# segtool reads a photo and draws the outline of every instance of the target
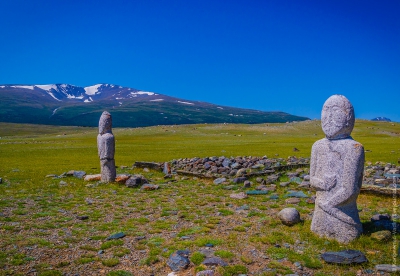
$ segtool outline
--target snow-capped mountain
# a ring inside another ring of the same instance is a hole
[[[91,126],[96,126],[100,115],[106,109],[113,114],[113,125],[121,127],[133,127],[158,125],[209,123],[262,123],[296,121],[306,120],[308,118],[291,115],[283,112],[268,112],[222,106],[204,102],[186,100],[160,94],[112,84],[99,84],[83,87],[67,84],[54,84],[16,85],[0,85],[0,122],[26,123],[60,125]]]
[[[152,92],[144,91],[112,84],[96,84],[91,86],[83,87],[67,84],[49,84],[45,85],[1,85],[0,89],[12,89],[18,90],[25,89],[35,91],[45,92],[53,99],[57,101],[65,101],[70,100],[81,101],[87,103],[92,102],[96,100],[108,98],[113,98],[117,100],[133,98],[145,96],[153,96],[158,94]]]

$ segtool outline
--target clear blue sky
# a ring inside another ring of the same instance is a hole
[[[349,98],[355,107],[356,117],[370,119],[377,116],[385,116],[400,122],[400,1],[353,0],[292,0],[249,0],[245,1],[189,0],[176,1],[152,0],[110,1],[64,0],[1,0],[0,8],[0,84],[33,84],[66,83],[82,86],[87,86],[99,83],[111,83],[160,93],[190,100],[198,100],[224,105],[269,111],[278,110],[319,119],[323,102],[332,94],[342,94]]]

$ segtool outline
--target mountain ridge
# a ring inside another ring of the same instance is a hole
[[[211,123],[268,123],[306,120],[310,118],[293,115],[279,111],[270,112],[217,105],[211,103],[181,99],[161,94],[113,84],[102,83],[84,87],[67,84],[48,84],[42,85],[34,84],[26,85],[16,84],[0,85],[0,121],[7,122],[62,125],[96,126],[103,110],[107,110],[112,113],[114,118],[113,123],[115,127],[133,127],[157,125]]]

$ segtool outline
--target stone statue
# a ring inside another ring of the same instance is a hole
[[[314,143],[312,147],[310,170],[310,183],[316,190],[315,210],[312,218],[311,230],[321,237],[333,238],[342,243],[347,243],[358,237],[362,232],[362,225],[360,221],[356,201],[362,184],[364,161],[364,149],[362,145],[351,138],[350,134],[353,129],[355,120],[354,110],[352,105],[347,98],[341,95],[334,95],[326,100],[323,107],[321,117],[322,128],[326,137]]]
[[[97,137],[98,153],[100,159],[101,173],[101,182],[114,182],[116,177],[116,172],[114,156],[115,152],[115,141],[114,136],[112,132],[112,118],[110,112],[104,111],[101,116],[99,122],[99,133]]]

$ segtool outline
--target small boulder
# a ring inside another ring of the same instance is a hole
[[[298,198],[289,198],[285,200],[285,203],[288,204],[296,204],[300,203],[300,199]]]
[[[100,181],[101,179],[101,174],[96,174],[94,175],[87,175],[84,177],[84,181]]]
[[[159,188],[159,187],[158,185],[150,184],[144,184],[141,188],[141,190],[155,190]]]
[[[173,272],[174,271],[181,271],[185,269],[190,265],[190,261],[189,260],[184,254],[179,254],[179,252],[177,251],[170,255],[169,259],[167,260],[167,264]]]
[[[214,271],[212,270],[202,270],[204,271],[200,271],[196,273],[196,276],[214,276]]]
[[[390,272],[400,272],[400,266],[398,266],[390,264],[379,264],[375,266],[375,268],[377,271]]]
[[[243,186],[244,188],[248,188],[251,187],[251,183],[252,184],[249,180],[245,180],[247,181],[244,181],[244,185]]]
[[[115,179],[116,182],[120,183],[124,183],[132,176],[129,174],[117,174],[116,178]]]
[[[235,178],[231,181],[234,183],[238,183],[236,184],[240,183],[244,183],[247,179],[247,177],[238,177],[236,178]]]
[[[284,225],[291,226],[296,224],[300,222],[300,215],[298,211],[294,208],[285,208],[278,213],[278,217]]]
[[[214,180],[214,184],[218,184],[217,185],[221,184],[226,181],[226,178],[218,178]]]
[[[139,174],[136,174],[132,176],[125,182],[125,185],[128,187],[137,187],[148,183],[148,181],[144,176]]]
[[[84,171],[74,171],[73,174],[74,177],[81,179],[83,179],[86,174],[86,172]]]
[[[242,192],[238,193],[235,193],[230,195],[231,198],[238,199],[244,199],[248,197],[246,193]]]
[[[324,261],[328,263],[341,264],[358,264],[363,263],[368,261],[363,253],[357,250],[342,250],[344,251],[332,252],[327,252],[322,254],[321,257]]]
[[[117,233],[116,233],[110,236],[105,240],[108,240],[118,239],[122,238],[126,236],[125,233],[121,232]]]
[[[225,261],[218,257],[210,257],[212,258],[207,258],[201,263],[207,266],[218,266],[216,265],[222,266],[226,266],[228,265]]]

